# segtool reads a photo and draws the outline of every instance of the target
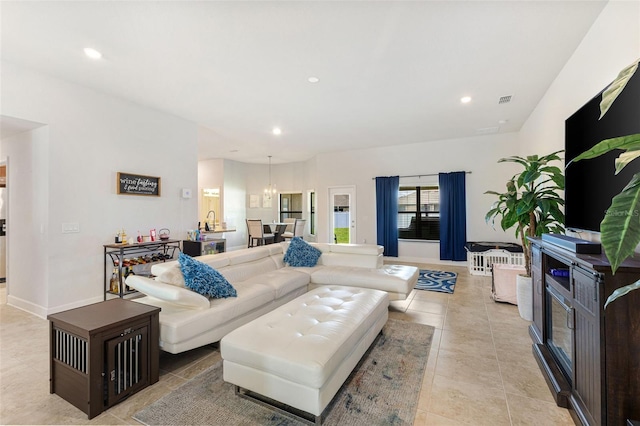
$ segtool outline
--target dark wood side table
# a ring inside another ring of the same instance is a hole
[[[90,419],[134,393],[159,380],[159,308],[118,298],[50,315],[46,318],[50,321],[50,393],[55,393],[87,414]]]

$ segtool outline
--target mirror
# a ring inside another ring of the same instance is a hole
[[[207,224],[210,230],[220,227],[222,212],[221,213],[220,188],[201,189],[200,206],[200,212],[199,219],[202,223],[202,227],[205,228],[205,224]]]

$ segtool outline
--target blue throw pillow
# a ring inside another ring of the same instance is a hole
[[[204,296],[215,298],[237,297],[237,293],[235,289],[226,279],[222,274],[210,266],[195,259],[181,252],[178,259],[184,278],[186,287]]]
[[[315,266],[322,253],[320,250],[308,244],[301,237],[293,237],[284,257],[284,262],[294,267],[311,267]]]

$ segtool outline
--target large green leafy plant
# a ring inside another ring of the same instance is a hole
[[[640,173],[637,173],[620,193],[612,199],[612,203],[600,225],[601,237],[601,242],[614,274],[623,261],[634,254],[636,248],[640,242],[640,217],[638,213],[640,209]],[[614,163],[616,175],[632,161],[640,156],[640,134],[631,134],[602,141],[572,160],[567,167],[573,162],[594,158],[614,150],[623,150]],[[600,105],[600,119],[604,116],[633,75],[638,70],[639,59],[621,71],[615,80],[603,93]],[[615,291],[608,299],[605,306],[620,297],[634,290],[640,289],[640,280]],[[640,112],[632,112],[638,115],[640,121]]]
[[[564,200],[558,195],[558,191],[564,190],[564,177],[561,168],[548,164],[553,161],[560,161],[558,154],[563,151],[558,151],[541,157],[535,155],[524,157],[514,156],[500,159],[498,163],[508,162],[520,164],[525,169],[515,175],[506,182],[506,192],[488,191],[484,193],[495,195],[498,199],[487,213],[485,218],[486,222],[495,225],[495,220],[499,218],[501,229],[507,230],[515,226],[516,238],[520,239],[524,251],[526,274],[530,277],[530,260],[531,256],[529,243],[527,237],[540,236],[544,233],[564,233],[564,215],[560,207],[564,205]]]

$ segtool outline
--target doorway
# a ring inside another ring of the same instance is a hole
[[[330,222],[329,226],[332,242],[347,244],[356,242],[356,201],[356,191],[355,186],[343,186],[337,187],[329,188],[329,212]]]
[[[7,183],[7,163],[4,161],[0,163],[0,283],[6,283],[6,273],[7,257],[6,230],[7,208],[8,197],[6,185]]]

